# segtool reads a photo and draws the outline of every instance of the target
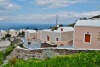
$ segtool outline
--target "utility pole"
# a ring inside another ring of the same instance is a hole
[[[56,28],[58,24],[58,15],[56,15]]]

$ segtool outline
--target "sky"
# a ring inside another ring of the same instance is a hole
[[[100,15],[100,0],[0,0],[0,22],[3,23],[25,23],[32,24],[30,23],[37,24],[55,24],[56,22],[56,15],[58,15],[58,23],[61,24],[69,24],[73,23],[78,19],[84,17],[90,17],[98,15]]]

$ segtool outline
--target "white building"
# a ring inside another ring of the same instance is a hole
[[[72,44],[73,36],[73,34],[74,28],[70,27],[60,27],[56,30],[52,31],[51,29],[47,29],[38,31],[37,37],[38,36],[37,38],[41,40],[43,42],[48,42],[57,44],[58,45],[62,45],[60,46],[64,45],[68,45]]]
[[[100,20],[78,20],[76,23],[74,29],[75,27],[74,34],[74,43],[73,44],[75,45],[72,45],[76,48],[80,48],[91,49],[100,49]]]
[[[4,36],[8,33],[6,31],[2,30],[0,30],[0,39],[4,37],[6,37]]]
[[[25,43],[24,46],[28,48],[34,49],[35,48],[40,48],[41,46],[41,40],[39,39],[37,39],[37,34],[36,30],[29,30],[31,29],[25,31],[25,40],[27,40],[23,43]]]
[[[37,37],[37,32],[34,30],[26,30],[25,33],[25,39],[29,41],[33,40],[31,39],[36,39]]]
[[[11,36],[12,37],[16,37],[19,33],[17,30],[11,29],[10,28],[9,33]]]

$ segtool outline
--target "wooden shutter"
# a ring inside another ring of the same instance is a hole
[[[85,42],[90,42],[90,34],[85,34]]]

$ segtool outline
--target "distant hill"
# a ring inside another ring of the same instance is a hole
[[[67,26],[74,27],[75,23],[71,24]]]
[[[100,15],[95,16],[91,17],[92,18],[100,18]]]
[[[66,26],[74,27],[74,26],[77,21],[76,19],[75,23],[73,23]]]
[[[94,16],[90,18],[81,18],[78,20],[83,20],[94,19],[99,19],[100,17],[100,15],[96,15],[98,16]],[[74,27],[75,23],[68,25],[69,26]]]
[[[96,15],[98,16],[94,16],[88,19],[100,19],[100,15]]]

